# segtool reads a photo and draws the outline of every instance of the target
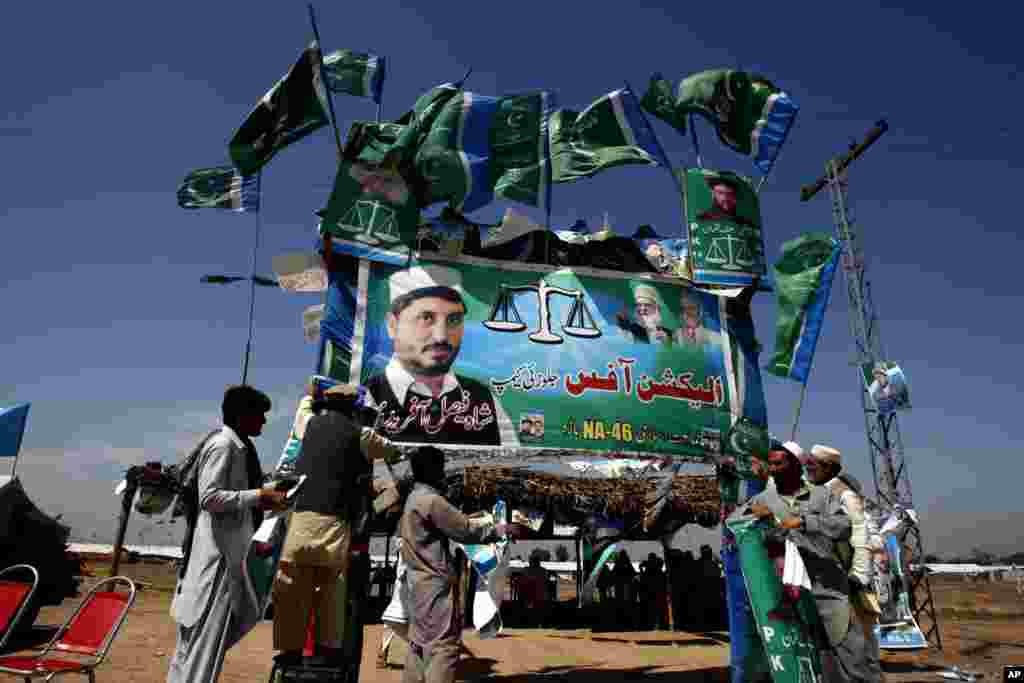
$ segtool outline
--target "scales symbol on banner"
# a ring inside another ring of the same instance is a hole
[[[520,292],[536,292],[539,311],[539,328],[529,334],[529,339],[534,342],[546,344],[559,344],[564,342],[564,338],[552,331],[551,326],[549,299],[550,295],[557,294],[573,299],[567,318],[560,328],[564,333],[572,337],[593,338],[602,335],[585,303],[582,290],[568,289],[550,285],[542,279],[535,284],[510,286],[500,284],[498,296],[492,308],[489,318],[482,324],[490,330],[505,332],[523,332],[527,327],[515,306],[514,295]]]
[[[725,267],[749,267],[754,265],[756,261],[746,240],[731,235],[712,237],[711,243],[705,256],[706,261]]]
[[[371,200],[357,200],[338,222],[339,226],[347,231],[361,233],[356,235],[355,239],[370,245],[377,245],[382,242],[394,243],[400,241],[397,217],[394,209],[377,201]]]

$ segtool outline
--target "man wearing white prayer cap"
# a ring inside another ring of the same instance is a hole
[[[667,344],[672,344],[671,331],[662,325],[661,304],[657,290],[652,285],[642,284],[633,285],[634,311],[634,319],[624,311],[617,314],[617,321],[620,328],[636,342],[645,343],[657,342]]]
[[[514,442],[517,433],[486,385],[467,377],[456,374],[452,369],[462,345],[466,308],[463,298],[461,272],[443,265],[427,264],[397,271],[388,278],[391,308],[387,316],[387,332],[393,343],[393,356],[383,372],[370,378],[366,385],[375,407],[381,411],[381,428],[388,437],[399,442],[428,443],[451,442],[475,445],[501,445],[503,441]]]
[[[848,571],[850,589],[851,629],[858,628],[863,631],[863,639],[852,639],[851,645],[846,648],[853,659],[860,659],[861,668],[875,675],[881,676],[879,644],[873,630],[881,612],[871,577],[871,552],[868,544],[867,521],[865,515],[863,494],[861,484],[854,477],[843,471],[841,452],[833,447],[816,444],[810,449],[810,456],[803,461],[809,479],[814,485],[824,487],[834,499],[838,499],[842,510],[850,518],[851,530],[849,541],[836,541],[836,550],[843,565]]]

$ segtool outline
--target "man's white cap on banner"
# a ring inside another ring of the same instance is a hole
[[[455,269],[437,265],[418,266],[396,272],[389,278],[390,300],[392,302],[401,297],[419,290],[435,290],[439,288],[446,288],[452,290],[461,296],[462,292],[462,280],[461,273]],[[425,291],[422,297],[431,293]]]

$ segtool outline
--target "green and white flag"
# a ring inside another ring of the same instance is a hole
[[[575,181],[612,167],[629,164],[660,165],[670,166],[641,110],[633,92],[627,88],[609,93],[597,100],[579,114],[569,110],[558,110],[552,114],[548,123],[553,182],[560,183]]]
[[[395,146],[402,135],[408,127],[398,123],[386,122],[356,121],[351,124],[346,141],[345,153],[350,159],[357,160],[372,164],[379,164],[383,162],[385,157]]]
[[[331,92],[372,99],[378,105],[381,101],[383,84],[386,76],[386,59],[380,56],[343,49],[331,53],[323,58],[323,78],[327,87]]]
[[[232,166],[222,166],[195,170],[188,174],[182,182],[177,191],[178,206],[188,209],[209,208],[224,209],[239,212],[258,212],[260,204],[260,191],[259,174],[243,176]]]
[[[769,172],[794,122],[799,108],[788,95],[763,76],[742,71],[727,69],[715,69],[697,73],[682,79],[677,89],[659,73],[654,74],[641,102],[644,109],[682,133],[686,131],[689,114],[700,114],[715,126],[722,143],[741,154],[750,155],[755,166],[765,175]]]
[[[835,272],[841,251],[839,243],[827,233],[809,233],[784,244],[782,256],[774,267],[775,285],[777,296],[777,323],[775,352],[767,372],[806,384],[830,295]]]
[[[272,87],[252,111],[229,142],[229,154],[234,164],[244,176],[252,174],[264,166],[282,149],[322,127],[328,123],[326,96],[320,77],[320,57],[318,44],[314,40],[285,76]]]
[[[544,91],[497,97],[484,96],[461,90],[446,100],[419,143],[414,161],[415,172],[424,189],[420,200],[422,206],[445,200],[458,213],[471,212],[491,202],[495,196],[543,208],[547,205],[550,177],[547,143],[547,126],[551,94]]]

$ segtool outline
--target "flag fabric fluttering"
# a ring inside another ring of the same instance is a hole
[[[697,73],[683,79],[675,91],[671,83],[659,73],[654,74],[641,101],[643,108],[681,133],[686,133],[688,114],[700,114],[714,125],[722,143],[739,153],[751,156],[755,167],[763,174],[768,174],[795,120],[799,108],[793,100],[765,77],[743,71],[726,69],[715,69]]]
[[[460,213],[470,212],[489,204],[496,196],[543,208],[547,206],[550,178],[547,144],[547,122],[551,97],[550,93],[541,91],[509,96],[491,97],[460,90],[443,105],[419,143],[414,161],[417,176],[424,181],[424,197],[420,197],[421,207],[440,201],[448,201],[451,208]]]
[[[784,244],[782,256],[773,268],[777,295],[777,322],[775,352],[771,363],[766,369],[769,373],[806,384],[812,363],[815,349],[822,327],[841,250],[841,244],[827,233],[808,233]]]
[[[386,75],[386,59],[380,56],[343,49],[331,53],[323,57],[323,79],[329,92],[373,99],[374,103],[381,104],[383,85]]]
[[[325,90],[320,69],[320,51],[317,42],[313,41],[285,76],[276,83],[259,102],[230,140],[228,147],[231,160],[243,175],[253,174],[267,163],[282,149],[329,123]]]
[[[16,458],[20,449],[26,425],[30,403],[24,403],[0,411],[0,458]]]
[[[593,175],[605,169],[628,164],[660,165],[672,167],[664,155],[634,93],[628,87],[612,92],[598,99],[580,113],[564,109],[553,112],[548,123],[554,183],[570,182]]]
[[[189,209],[210,208],[223,209],[239,212],[258,212],[260,207],[260,191],[259,174],[242,175],[233,166],[221,166],[194,170],[188,174],[182,182],[177,191],[178,206]]]

